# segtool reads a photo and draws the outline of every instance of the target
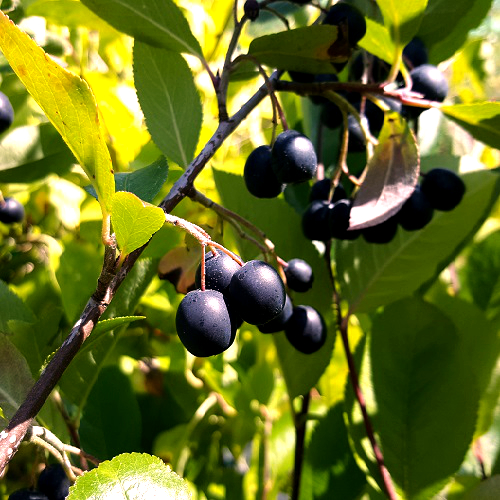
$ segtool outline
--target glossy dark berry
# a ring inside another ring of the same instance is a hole
[[[330,196],[331,182],[332,182],[330,178],[324,178],[324,179],[317,181],[312,185],[309,196],[309,201],[322,200],[328,201]],[[341,182],[335,187],[331,201],[334,202],[338,200],[346,197],[346,192]]]
[[[424,43],[421,39],[417,38],[413,38],[405,47],[403,51],[403,57],[405,62],[410,68],[410,70],[417,67],[428,63],[428,51]]]
[[[310,240],[326,241],[331,238],[328,221],[330,208],[331,204],[327,201],[318,200],[312,202],[307,208],[302,217],[302,229],[305,237]]]
[[[279,181],[283,183],[297,183],[307,181],[315,177],[317,169],[317,159],[313,144],[307,137],[294,130],[287,130],[278,135],[272,149],[272,167]]]
[[[253,150],[247,158],[244,169],[244,180],[248,191],[254,196],[260,198],[273,198],[279,195],[284,190],[284,184],[279,182],[272,167],[271,160],[271,147],[266,145],[262,145]]]
[[[410,73],[412,84],[411,90],[422,94],[424,99],[433,101],[442,102],[446,98],[449,89],[447,81],[442,72],[435,66],[428,64],[424,64],[413,69]],[[404,112],[409,118],[416,118],[426,109],[412,106],[403,106]]]
[[[298,292],[307,292],[312,286],[314,278],[313,272],[311,266],[305,261],[303,259],[295,258],[288,261],[288,266],[284,270],[288,287],[292,290]]]
[[[11,126],[14,119],[14,111],[10,102],[7,96],[2,92],[0,92],[0,134],[7,130]]]
[[[40,492],[44,493],[50,500],[64,500],[69,494],[69,488],[71,484],[61,464],[55,464],[47,467],[41,472],[38,479],[37,488]]]
[[[339,127],[343,124],[343,114],[339,107],[333,102],[326,99],[321,105],[320,120],[323,125],[328,128],[333,130]]]
[[[250,21],[254,21],[259,17],[260,9],[259,2],[256,0],[246,0],[245,4],[244,5],[244,11],[246,15],[250,20]]]
[[[365,240],[369,243],[386,244],[393,240],[397,232],[398,224],[397,218],[398,217],[394,216],[381,223],[371,227],[366,228],[362,230],[362,234]]]
[[[329,223],[330,233],[333,238],[343,240],[352,240],[357,238],[360,234],[359,230],[348,231],[349,225],[350,214],[352,206],[352,201],[344,198],[335,202],[330,209],[328,223]]]
[[[450,170],[439,168],[435,168],[425,174],[421,183],[421,189],[430,202],[434,209],[445,211],[449,211],[455,208],[461,201],[465,193],[466,189],[464,182],[457,174]]]
[[[49,498],[44,494],[34,490],[28,489],[22,489],[14,492],[9,495],[8,500],[49,500]]]
[[[421,229],[427,225],[431,220],[433,216],[434,210],[428,198],[417,185],[411,196],[406,200],[401,209],[397,215],[398,222],[406,231],[412,231]]]
[[[233,274],[229,288],[231,303],[243,320],[250,324],[258,325],[263,324],[275,318],[284,308],[286,295],[284,284],[276,270],[271,265],[259,260],[253,260],[248,262]]]
[[[241,267],[235,260],[225,253],[221,251],[217,251],[215,255],[210,251],[205,254],[205,285],[206,289],[213,289],[225,294],[228,290],[230,281],[234,273]],[[195,284],[197,288],[201,288],[201,263],[197,269],[195,277]]]
[[[366,33],[366,22],[362,13],[355,7],[349,4],[343,2],[339,2],[332,6],[323,21],[324,24],[339,26],[339,33],[344,33],[343,29],[346,31],[349,45],[353,48],[361,38],[363,38]]]
[[[348,115],[348,152],[353,153],[360,152],[364,152],[366,149],[366,143],[364,134],[362,129],[359,123],[353,115]]]
[[[188,351],[195,356],[204,357],[220,354],[231,346],[234,340],[238,322],[236,314],[230,310],[231,307],[223,294],[215,290],[195,290],[188,293],[182,300],[178,308],[176,316],[176,327],[179,338]]]
[[[281,313],[277,317],[266,323],[258,326],[259,331],[266,334],[271,333],[276,333],[284,330],[286,324],[291,317],[293,312],[293,304],[289,296],[286,294],[285,304]]]
[[[21,222],[24,218],[25,213],[23,205],[18,201],[9,197],[5,197],[3,205],[0,201],[0,221],[6,224],[10,224],[18,222]]]
[[[327,335],[327,329],[323,318],[319,312],[311,306],[304,305],[294,307],[292,316],[287,323],[285,327],[285,333],[289,342],[299,351],[306,354],[310,354],[316,352],[324,345]]]

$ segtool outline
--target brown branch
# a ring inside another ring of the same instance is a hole
[[[125,258],[121,267],[117,270],[115,250],[110,247],[106,247],[103,266],[96,290],[87,303],[80,317],[63,343],[48,364],[9,423],[6,429],[0,433],[0,477],[2,477],[6,467],[16,452],[33,420],[56,385],[66,369],[92,331],[122,283],[147,245],[147,244],[133,252]],[[168,214],[187,195],[196,177],[226,139],[267,95],[268,89],[264,84],[233,116],[226,121],[220,123],[214,135],[177,181],[159,206]],[[269,77],[274,87],[277,80],[277,73]]]

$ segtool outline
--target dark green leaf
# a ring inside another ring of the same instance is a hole
[[[251,41],[248,53],[262,64],[285,70],[303,71],[313,73],[334,73],[332,62],[345,62],[349,56],[348,47],[336,46],[337,34],[337,27],[325,25],[314,25],[262,36]]]
[[[32,312],[16,294],[10,290],[8,286],[5,282],[0,280],[0,302],[2,306],[0,309],[0,333],[10,333],[9,322],[13,320],[20,321],[26,323],[32,323],[35,321],[35,317]]]
[[[145,116],[146,124],[151,135],[156,144],[166,156],[185,168],[193,157],[201,129],[202,113],[200,97],[194,83],[192,74],[185,60],[181,55],[161,49],[136,41],[134,47],[134,79],[140,104]]]
[[[448,106],[444,106],[440,108],[445,114],[449,118],[454,121],[470,133],[476,139],[496,149],[500,149],[500,102],[481,102],[472,104],[460,104]]]
[[[141,417],[137,401],[128,378],[115,366],[109,366],[102,369],[84,407],[79,431],[82,447],[90,453],[103,459],[110,459],[120,453],[137,450],[140,448]]]
[[[479,484],[474,488],[466,492],[467,493],[463,496],[463,500],[495,500],[500,498],[500,475],[497,474],[485,479],[484,481]]]
[[[7,183],[23,183],[32,182],[53,173],[64,175],[76,161],[74,156],[50,122],[36,126],[28,125],[16,128],[2,139],[0,143],[0,182]]]
[[[112,500],[140,500],[158,498],[173,500],[190,500],[191,494],[186,483],[157,457],[145,454],[133,453],[119,455],[112,460],[101,463],[99,467],[81,476],[70,490],[69,500],[98,500],[105,495]]]
[[[203,58],[201,47],[191,32],[189,25],[181,11],[172,0],[150,0],[146,2],[138,2],[134,0],[82,0],[82,3],[115,28],[135,38],[151,45],[177,52],[189,53],[198,57]]]
[[[156,161],[148,166],[132,172],[122,172],[114,174],[115,180],[116,191],[126,191],[134,194],[145,202],[152,203],[154,198],[160,191],[167,179],[168,175],[168,161],[162,156]],[[85,187],[86,191],[97,199],[96,192],[92,185]]]
[[[400,227],[394,240],[387,245],[368,244],[361,238],[352,242],[339,242],[336,247],[335,257],[337,264],[338,274],[344,296],[348,301],[351,311],[365,312],[411,294],[421,286],[437,276],[478,229],[489,213],[492,205],[498,196],[499,178],[495,172],[482,170],[468,173],[462,177],[467,187],[466,193],[461,203],[451,212],[435,212],[433,220],[423,230],[407,232]],[[433,167],[437,164],[442,166],[446,159],[441,156],[422,159],[422,170],[428,170],[427,165]]]
[[[327,415],[322,418],[314,429],[304,459],[304,466],[301,484],[301,492],[300,499],[329,500],[335,498],[346,500],[353,500],[358,498],[364,488],[366,480],[364,475],[358,467],[354,459],[348,440],[345,423],[343,417],[343,409],[340,403],[329,409]]]
[[[350,227],[355,230],[376,225],[386,220],[398,212],[406,200],[413,192],[418,181],[420,164],[417,144],[414,136],[406,122],[398,113],[393,112],[386,114],[384,125],[379,137],[379,142],[367,165],[367,172],[364,180],[354,199],[350,217]]]
[[[458,2],[451,0],[429,0],[417,35],[427,46],[429,50],[429,59],[432,64],[436,64],[451,57],[464,43],[470,30],[477,27],[486,16],[492,5],[492,0],[481,0]]]

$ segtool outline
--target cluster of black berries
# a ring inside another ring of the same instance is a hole
[[[190,292],[182,299],[176,314],[176,328],[180,339],[188,351],[195,356],[204,357],[220,354],[232,345],[237,331],[243,321],[263,328],[267,333],[284,330],[286,324],[287,337],[297,349],[304,344],[302,352],[313,352],[321,347],[326,338],[326,328],[322,319],[316,311],[308,306],[293,307],[282,280],[274,268],[265,262],[258,260],[252,260],[241,266],[229,255],[220,251],[205,254],[205,290],[201,290],[201,264],[197,270],[195,282],[198,289]],[[312,285],[312,272],[306,262],[295,259],[288,264],[286,273],[292,286],[305,291]],[[312,344],[317,345],[317,349],[312,348]]]
[[[317,159],[313,144],[307,137],[294,130],[287,130],[278,135],[272,148],[266,145],[259,146],[248,156],[244,169],[244,178],[247,189],[253,195],[259,198],[272,198],[278,196],[283,190],[286,184],[294,184],[311,180],[315,176],[317,169]]]
[[[69,488],[71,484],[63,468],[60,464],[55,464],[47,467],[42,471],[38,479],[36,491],[35,489],[23,489],[15,491],[9,496],[8,500],[65,500],[69,494]]]
[[[349,230],[349,221],[352,202],[346,195],[344,188],[339,183],[330,197],[331,180],[327,179],[316,182],[311,189],[310,198],[310,203],[302,217],[302,226],[304,235],[311,240],[327,241],[333,238],[343,240],[352,240],[362,235],[365,240],[370,243],[389,243],[395,236],[399,225],[407,231],[419,230],[426,226],[431,220],[435,210],[444,211],[451,211],[461,202],[466,189],[463,180],[455,173],[447,169],[435,168],[422,175],[423,179],[397,213],[382,223],[360,230]]]

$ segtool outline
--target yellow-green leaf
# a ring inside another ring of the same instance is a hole
[[[163,210],[159,207],[148,205],[135,195],[128,192],[116,192],[113,198],[111,219],[118,245],[123,254],[126,255],[148,242],[152,235],[160,229],[165,221],[165,216]]]
[[[104,215],[110,214],[111,202],[114,192],[114,180],[110,156],[100,128],[98,111],[94,97],[87,83],[76,75],[64,69],[52,59],[26,34],[19,29],[7,16],[0,12],[0,48],[12,68],[66,142],[94,186]]]

